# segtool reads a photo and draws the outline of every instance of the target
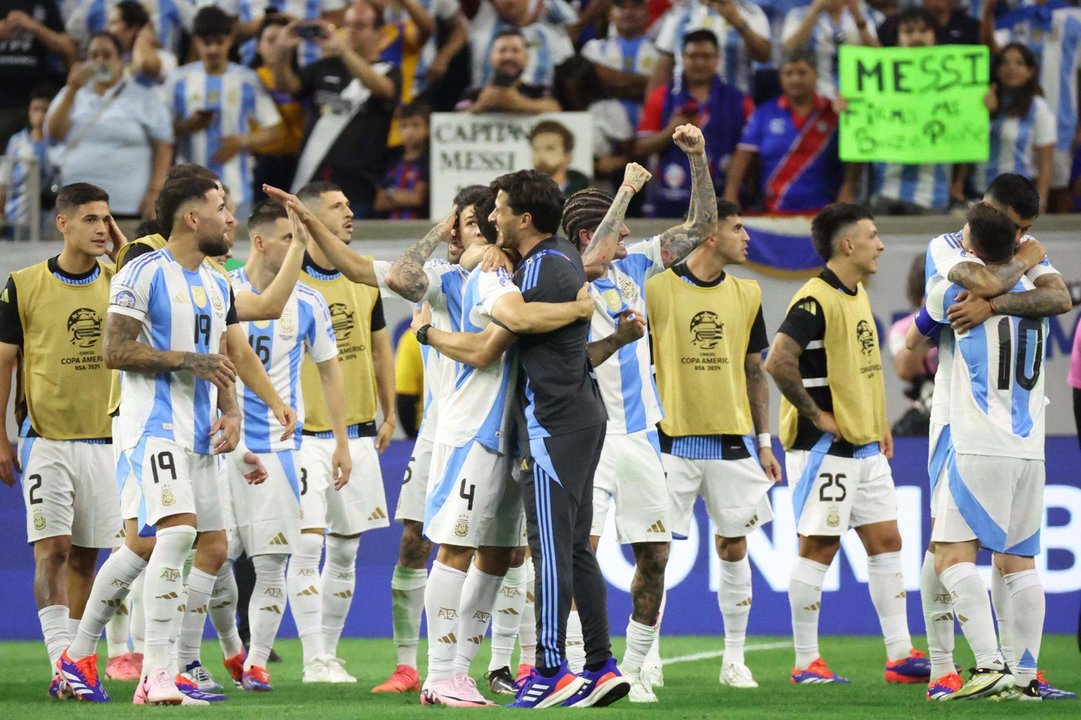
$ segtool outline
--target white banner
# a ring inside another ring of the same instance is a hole
[[[585,112],[532,115],[502,114],[476,114],[464,113],[436,113],[431,116],[430,146],[431,218],[441,218],[450,210],[454,196],[461,188],[474,184],[486,185],[502,174],[534,167],[529,135],[534,126],[541,121],[555,121],[564,126],[574,139],[570,168],[592,178],[593,156],[592,116]]]

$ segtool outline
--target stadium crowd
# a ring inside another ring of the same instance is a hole
[[[578,0],[318,0],[227,0],[2,0],[0,9],[0,148],[6,148],[0,183],[0,211],[9,223],[27,225],[30,187],[39,187],[44,211],[51,209],[57,187],[84,180],[109,191],[117,217],[150,218],[168,166],[174,161],[204,164],[220,176],[244,215],[266,184],[295,189],[314,179],[340,184],[359,218],[427,218],[429,203],[428,119],[431,112],[524,113],[589,110],[593,118],[593,168],[583,168],[601,187],[616,187],[627,161],[643,162],[659,180],[630,209],[631,216],[674,217],[689,195],[690,169],[669,138],[678,124],[696,123],[706,135],[717,194],[767,214],[813,213],[835,199],[867,202],[878,213],[941,213],[977,199],[1000,172],[1017,172],[1034,180],[1049,211],[1072,212],[1078,201],[1078,84],[1081,67],[1081,8],[1067,0]],[[989,161],[975,165],[870,163],[845,165],[838,157],[837,51],[841,45],[917,46],[981,43],[991,47],[992,82],[985,101],[991,120]],[[574,138],[560,123],[548,122],[532,135],[533,164],[569,193],[586,186],[583,172],[568,170]]]

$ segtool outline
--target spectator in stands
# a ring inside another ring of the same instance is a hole
[[[1036,185],[1040,198],[1041,212],[1046,210],[1052,179],[1055,147],[1057,138],[1055,116],[1042,94],[1038,79],[1039,70],[1034,53],[1023,43],[1009,43],[994,59],[992,70],[993,81],[985,99],[991,118],[990,158],[987,162],[975,166],[973,187],[981,197],[993,179],[1003,172],[1017,173],[1032,180]]]
[[[1055,113],[1057,138],[1051,186],[1053,192],[1049,205],[1054,212],[1070,212],[1074,202],[1070,191],[1071,169],[1074,149],[1081,143],[1081,127],[1078,123],[1078,105],[1081,69],[1081,8],[1056,3],[1051,5],[1042,0],[1027,0],[1024,5],[1009,12],[996,20],[993,14],[993,3],[985,3],[982,31],[983,40],[990,45],[993,53],[1010,42],[1019,42],[1033,51],[1040,70],[1039,81],[1050,108]]]
[[[582,173],[571,168],[575,143],[574,136],[567,127],[555,120],[544,120],[534,126],[529,136],[533,168],[550,177],[559,187],[565,198],[588,187],[589,179]]]
[[[472,89],[489,87],[497,69],[493,47],[501,32],[508,29],[519,29],[529,51],[526,65],[520,75],[525,84],[551,89],[554,85],[555,68],[574,55],[574,48],[563,26],[577,21],[577,15],[566,3],[548,2],[536,7],[533,0],[481,0],[478,10],[470,22],[470,36],[472,56]],[[538,8],[543,15],[541,19],[537,18]]]
[[[195,50],[199,60],[177,69],[167,80],[166,94],[173,117],[180,161],[200,164],[212,170],[231,190],[242,217],[246,217],[252,202],[253,148],[277,143],[284,135],[281,117],[273,101],[254,71],[229,61],[229,54],[234,42],[234,19],[216,6],[201,8],[196,16],[193,30]]]
[[[875,28],[867,19],[866,5],[861,0],[814,0],[809,6],[793,8],[786,16],[782,32],[783,48],[785,53],[802,48],[809,48],[817,55],[818,93],[831,98],[836,96],[838,85],[837,71],[838,49],[841,44],[873,46],[878,45]]]
[[[869,21],[879,29],[878,34],[880,43],[882,39],[881,30],[882,25],[889,19],[895,16],[900,10],[898,0],[867,0],[867,16]],[[906,0],[906,6],[911,4],[911,0]]]
[[[772,214],[792,213],[814,214],[830,203],[850,200],[853,188],[843,184],[844,170],[838,154],[838,117],[830,100],[816,92],[817,78],[814,54],[808,50],[798,50],[786,56],[779,69],[783,96],[757,107],[745,127],[737,150],[728,169],[724,198],[739,204],[741,185],[747,177],[761,178],[752,196],[761,198],[763,209]],[[747,173],[756,155],[761,164],[761,173]]]
[[[338,185],[349,199],[354,216],[360,219],[373,217],[375,195],[385,173],[387,161],[386,139],[401,90],[402,78],[399,68],[379,58],[381,17],[372,4],[363,0],[356,0],[346,13],[346,31],[344,41],[335,32],[325,33],[318,38],[325,54],[322,59],[298,71],[291,66],[289,52],[299,41],[295,21],[279,34],[270,66],[276,89],[299,97],[309,102],[309,113],[303,146],[291,188],[295,191],[313,179],[324,180]]]
[[[424,367],[420,345],[414,333],[408,329],[400,335],[395,352],[395,385],[397,410],[402,429],[407,437],[413,439],[417,437],[423,414],[424,400]]]
[[[30,97],[27,127],[12,136],[6,146],[4,163],[0,164],[0,219],[18,227],[27,228],[42,218],[32,217],[32,191],[36,191],[43,200],[50,186],[48,155],[48,145],[44,129],[45,117],[54,94],[53,87],[38,87],[33,90]],[[42,212],[49,210],[43,201],[40,208]],[[5,233],[5,237],[12,237],[13,233]],[[37,183],[32,182],[36,173]]]
[[[66,67],[78,59],[78,51],[75,42],[65,34],[58,4],[55,0],[19,0],[3,5],[8,10],[0,22],[0,138],[0,147],[5,147],[10,137],[25,127],[30,96],[34,88],[45,82],[55,80],[57,87],[63,82],[62,76],[55,73],[50,64],[53,58],[60,57]]]
[[[123,0],[108,10],[106,29],[119,39],[124,50],[124,62],[127,69],[138,82],[153,85],[162,83],[177,66],[177,57],[170,51],[159,47],[150,16],[142,4],[133,0]]]
[[[677,126],[690,123],[700,127],[704,135],[710,172],[718,195],[722,194],[729,160],[736,147],[746,119],[754,107],[749,99],[737,88],[722,81],[716,71],[719,55],[718,43],[715,35],[707,30],[698,30],[685,35],[682,53],[683,76],[677,80],[657,88],[647,97],[635,147],[635,157],[644,158],[657,154],[657,159],[652,168],[654,181],[649,185],[646,213],[653,217],[670,218],[684,217],[690,198],[691,179],[689,163],[685,155],[672,141],[672,134]]]
[[[952,201],[964,202],[965,198],[959,187],[953,185],[953,168],[951,164],[934,163],[912,164],[886,163],[871,163],[871,188],[870,208],[875,215],[910,215],[946,212]],[[915,7],[903,11],[898,17],[898,45],[903,48],[928,47],[937,44],[931,16],[923,8]]]
[[[289,187],[296,170],[297,158],[303,137],[305,122],[304,107],[292,94],[277,91],[274,87],[274,79],[269,66],[279,36],[290,21],[282,15],[270,15],[264,17],[257,39],[257,53],[254,69],[261,83],[273,101],[282,119],[282,133],[277,142],[258,146],[252,151],[255,158],[253,196],[256,201],[265,197],[262,188],[264,183],[278,188]]]
[[[239,39],[245,40],[257,38],[266,18],[276,16],[298,21],[313,30],[325,23],[341,26],[344,22],[344,14],[348,4],[346,0],[217,0],[216,5],[237,20],[236,33]],[[296,61],[299,68],[320,60],[321,52],[318,42],[313,38],[305,38],[296,47]],[[240,48],[241,62],[254,63],[257,46],[256,42],[248,40]]]
[[[925,254],[920,254],[914,258],[909,270],[907,282],[907,297],[911,312],[893,323],[888,332],[888,345],[898,377],[907,384],[904,393],[911,403],[905,412],[892,426],[893,436],[927,436],[929,429],[931,400],[934,388],[934,379],[937,368],[937,349],[927,343],[921,343],[915,350],[906,349],[906,335],[923,303],[925,287]]]
[[[399,130],[402,141],[399,158],[392,163],[375,198],[375,210],[394,220],[427,218],[429,202],[429,125],[430,107],[422,101],[416,100],[401,107],[399,114]]]
[[[415,98],[421,96],[431,84],[439,82],[447,73],[451,60],[465,47],[469,39],[468,25],[456,0],[405,0],[390,3],[384,12],[388,22],[396,22],[409,17],[420,27],[424,24],[425,17],[431,21],[429,26],[421,27],[425,34],[426,38],[411,72],[403,65],[403,97]],[[438,36],[438,27],[441,22],[447,29],[446,37],[440,42]],[[415,5],[425,12],[423,16],[410,8]]]
[[[373,4],[384,19],[381,29],[380,58],[398,67],[402,75],[403,83],[398,105],[408,104],[413,98],[413,84],[408,80],[414,76],[423,47],[435,28],[434,18],[415,0],[398,0],[397,12],[393,14],[393,21],[387,16],[389,0],[372,0]],[[399,132],[399,125],[397,114],[392,121],[387,140],[387,148],[398,149],[403,144]]]
[[[494,70],[489,77],[486,86],[470,91],[456,108],[474,113],[501,112],[536,114],[547,112],[557,112],[561,109],[559,104],[551,95],[551,88],[543,85],[532,84],[525,81],[525,69],[532,63],[530,49],[521,30],[514,28],[507,28],[497,32],[491,46],[490,65]]]
[[[938,44],[980,44],[980,21],[972,16],[964,9],[958,6],[957,0],[923,0],[922,6],[929,14],[932,21],[930,25],[934,30]],[[898,23],[899,15],[895,14],[878,25],[878,38],[883,46],[898,46]]]
[[[175,55],[179,55],[182,33],[191,30],[196,10],[205,3],[201,0],[151,0],[148,4],[148,12],[151,16],[157,38],[160,45]],[[122,0],[74,0],[74,6],[64,20],[66,32],[81,46],[95,34],[107,29],[108,11]]]
[[[753,62],[765,62],[769,60],[771,50],[769,21],[764,11],[754,3],[747,0],[690,0],[674,6],[664,17],[656,35],[656,45],[660,55],[649,84],[648,92],[681,76],[682,68],[677,52],[687,34],[696,30],[709,30],[718,38],[719,54],[718,75],[727,83],[735,86],[749,96],[752,92]]]
[[[110,197],[110,208],[115,218],[153,217],[157,195],[163,184],[172,159],[173,137],[172,121],[158,94],[153,90],[123,77],[122,47],[114,35],[103,32],[93,36],[89,42],[87,61],[73,65],[66,85],[50,106],[46,120],[46,135],[60,145],[52,162],[60,170],[55,182],[62,186],[77,182],[88,182],[106,190]]]

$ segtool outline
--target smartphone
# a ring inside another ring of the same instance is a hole
[[[492,85],[496,87],[510,87],[514,85],[518,78],[514,75],[497,71],[496,71],[492,78]]]
[[[325,36],[324,27],[319,23],[310,22],[306,23],[301,23],[296,26],[295,31],[297,37],[306,40],[315,40]]]

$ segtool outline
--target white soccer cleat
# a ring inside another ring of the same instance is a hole
[[[744,664],[736,663],[723,664],[720,674],[719,679],[720,684],[739,689],[750,689],[757,688],[758,684],[754,679],[752,674],[748,667]]]
[[[316,657],[304,665],[302,679],[303,683],[327,683],[331,682],[329,671],[326,661],[323,657]]]
[[[329,678],[329,682],[334,683],[356,683],[358,680],[344,669],[345,661],[340,658],[332,656],[325,656],[324,661],[328,670]]]
[[[648,678],[641,669],[626,672],[623,677],[630,683],[630,688],[628,696],[631,703],[654,703],[658,702],[658,698],[653,691]]]
[[[648,680],[650,688],[655,688],[664,687],[664,677],[663,666],[659,658],[654,659],[648,656],[642,666],[641,674]]]

